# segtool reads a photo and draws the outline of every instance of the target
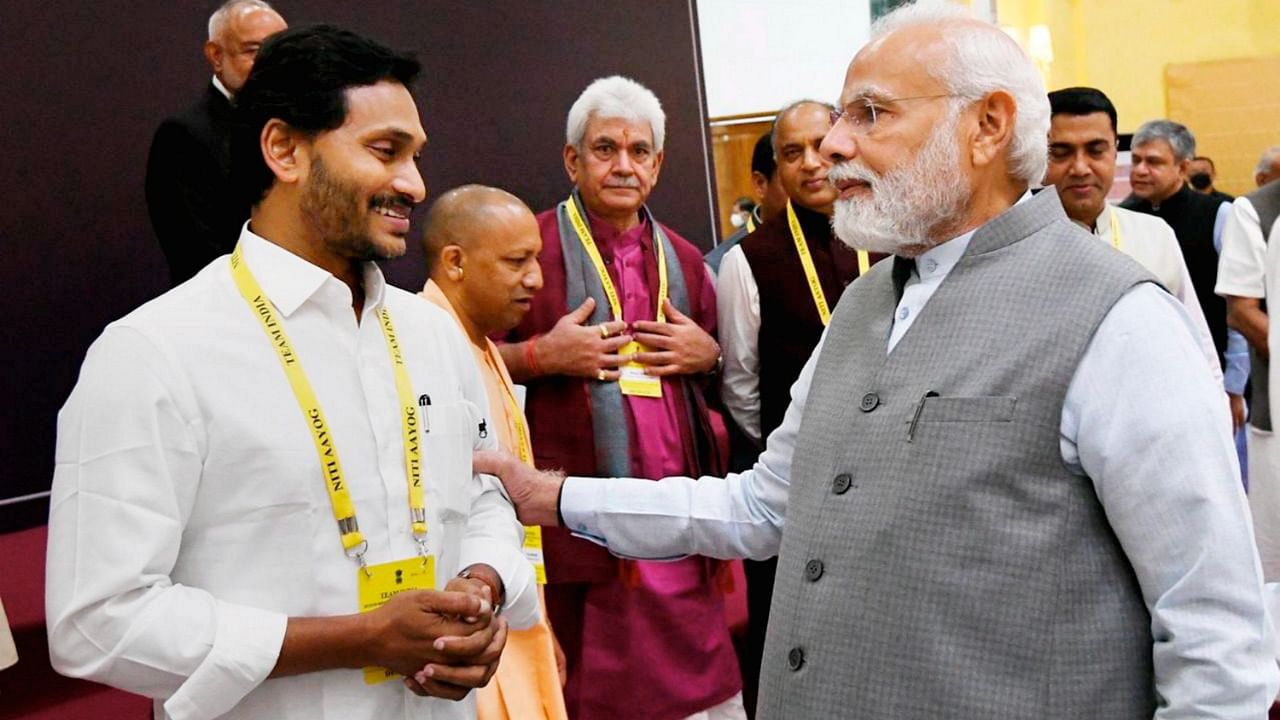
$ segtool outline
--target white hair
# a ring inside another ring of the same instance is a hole
[[[1255,173],[1269,173],[1273,165],[1280,156],[1280,146],[1272,146],[1263,152],[1255,168]]]
[[[208,23],[208,39],[212,41],[219,39],[226,27],[228,20],[235,11],[241,8],[250,8],[261,9],[275,12],[274,8],[263,0],[226,0],[210,17]]]
[[[903,28],[926,25],[936,25],[946,41],[949,58],[928,68],[929,72],[960,100],[973,103],[991,92],[1001,90],[1010,93],[1015,100],[1016,112],[1012,139],[1007,152],[1010,174],[1030,184],[1039,184],[1047,169],[1047,138],[1050,126],[1050,106],[1041,76],[1034,62],[1013,39],[993,25],[970,18],[967,8],[942,0],[921,0],[888,13],[873,25],[871,31],[872,41]]]
[[[603,119],[619,118],[629,122],[646,123],[651,127],[655,152],[663,149],[665,133],[665,114],[657,97],[647,88],[634,80],[616,75],[593,81],[582,93],[569,109],[566,126],[566,143],[579,148],[585,136],[587,124],[592,117]]]

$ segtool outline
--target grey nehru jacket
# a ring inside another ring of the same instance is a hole
[[[794,455],[791,489],[762,673],[761,717],[902,720],[913,718],[1150,718],[1155,707],[1150,620],[1136,578],[1104,515],[1090,479],[1067,471],[1059,444],[1063,403],[1074,371],[1096,329],[1113,304],[1136,284],[1153,280],[1138,264],[1091,237],[1067,219],[1054,192],[1043,192],[1013,208],[976,232],[966,252],[891,354],[886,351],[896,299],[890,263],[881,263],[847,290],[833,317],[816,368]]]

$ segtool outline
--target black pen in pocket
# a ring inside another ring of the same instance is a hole
[[[911,420],[909,425],[907,441],[910,443],[913,442],[915,432],[925,406],[927,399],[931,397],[939,397],[939,393],[931,390],[923,394],[916,406]]]
[[[431,400],[428,394],[421,394],[418,399],[418,405],[422,408],[421,417],[421,425],[423,434],[429,434],[430,430],[429,411],[429,407],[431,404]]]

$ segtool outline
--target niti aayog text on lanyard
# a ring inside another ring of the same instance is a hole
[[[790,201],[788,201],[786,208],[788,222],[794,243],[802,265],[810,291],[822,323],[825,328],[829,323],[831,314],[824,292],[822,288],[802,229]],[[859,273],[860,277],[869,270],[870,264],[869,254],[864,250],[857,250]]]
[[[368,546],[358,525],[355,508],[331,433],[322,410],[299,359],[272,305],[244,261],[241,248],[238,244],[231,258],[231,271],[238,290],[263,328],[276,351],[313,438],[344,549],[349,556],[357,560],[367,575],[371,573],[363,558]],[[385,307],[380,309],[380,325],[391,355],[398,398],[401,406],[405,461],[413,535],[424,559],[430,559],[426,548],[427,530],[421,470],[418,410],[389,313]]]
[[[624,321],[622,307],[614,285],[588,227],[579,211],[574,197],[570,195],[566,209],[571,222],[598,275],[609,303],[614,321]],[[645,374],[643,365],[633,360],[621,366],[620,389],[623,394],[646,397],[662,397],[661,378]],[[654,243],[656,251],[659,280],[656,315],[656,322],[665,322],[664,304],[668,294],[668,280],[664,245],[655,231]],[[632,355],[647,349],[639,343],[633,341],[616,351],[621,355]]]

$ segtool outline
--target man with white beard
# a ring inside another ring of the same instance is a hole
[[[834,227],[854,247],[896,255],[851,284],[836,309],[821,343],[793,388],[791,408],[752,471],[723,478],[597,481],[530,469],[507,457],[481,453],[476,467],[500,475],[525,523],[560,523],[624,556],[655,558],[694,552],[717,557],[780,557],[763,668],[759,717],[1256,718],[1264,716],[1279,682],[1226,411],[1184,311],[1137,263],[1096,241],[1066,217],[1057,194],[1026,192],[1045,174],[1049,105],[1035,66],[1007,35],[945,3],[919,3],[886,15],[849,67],[835,124],[821,145],[839,193]]]

